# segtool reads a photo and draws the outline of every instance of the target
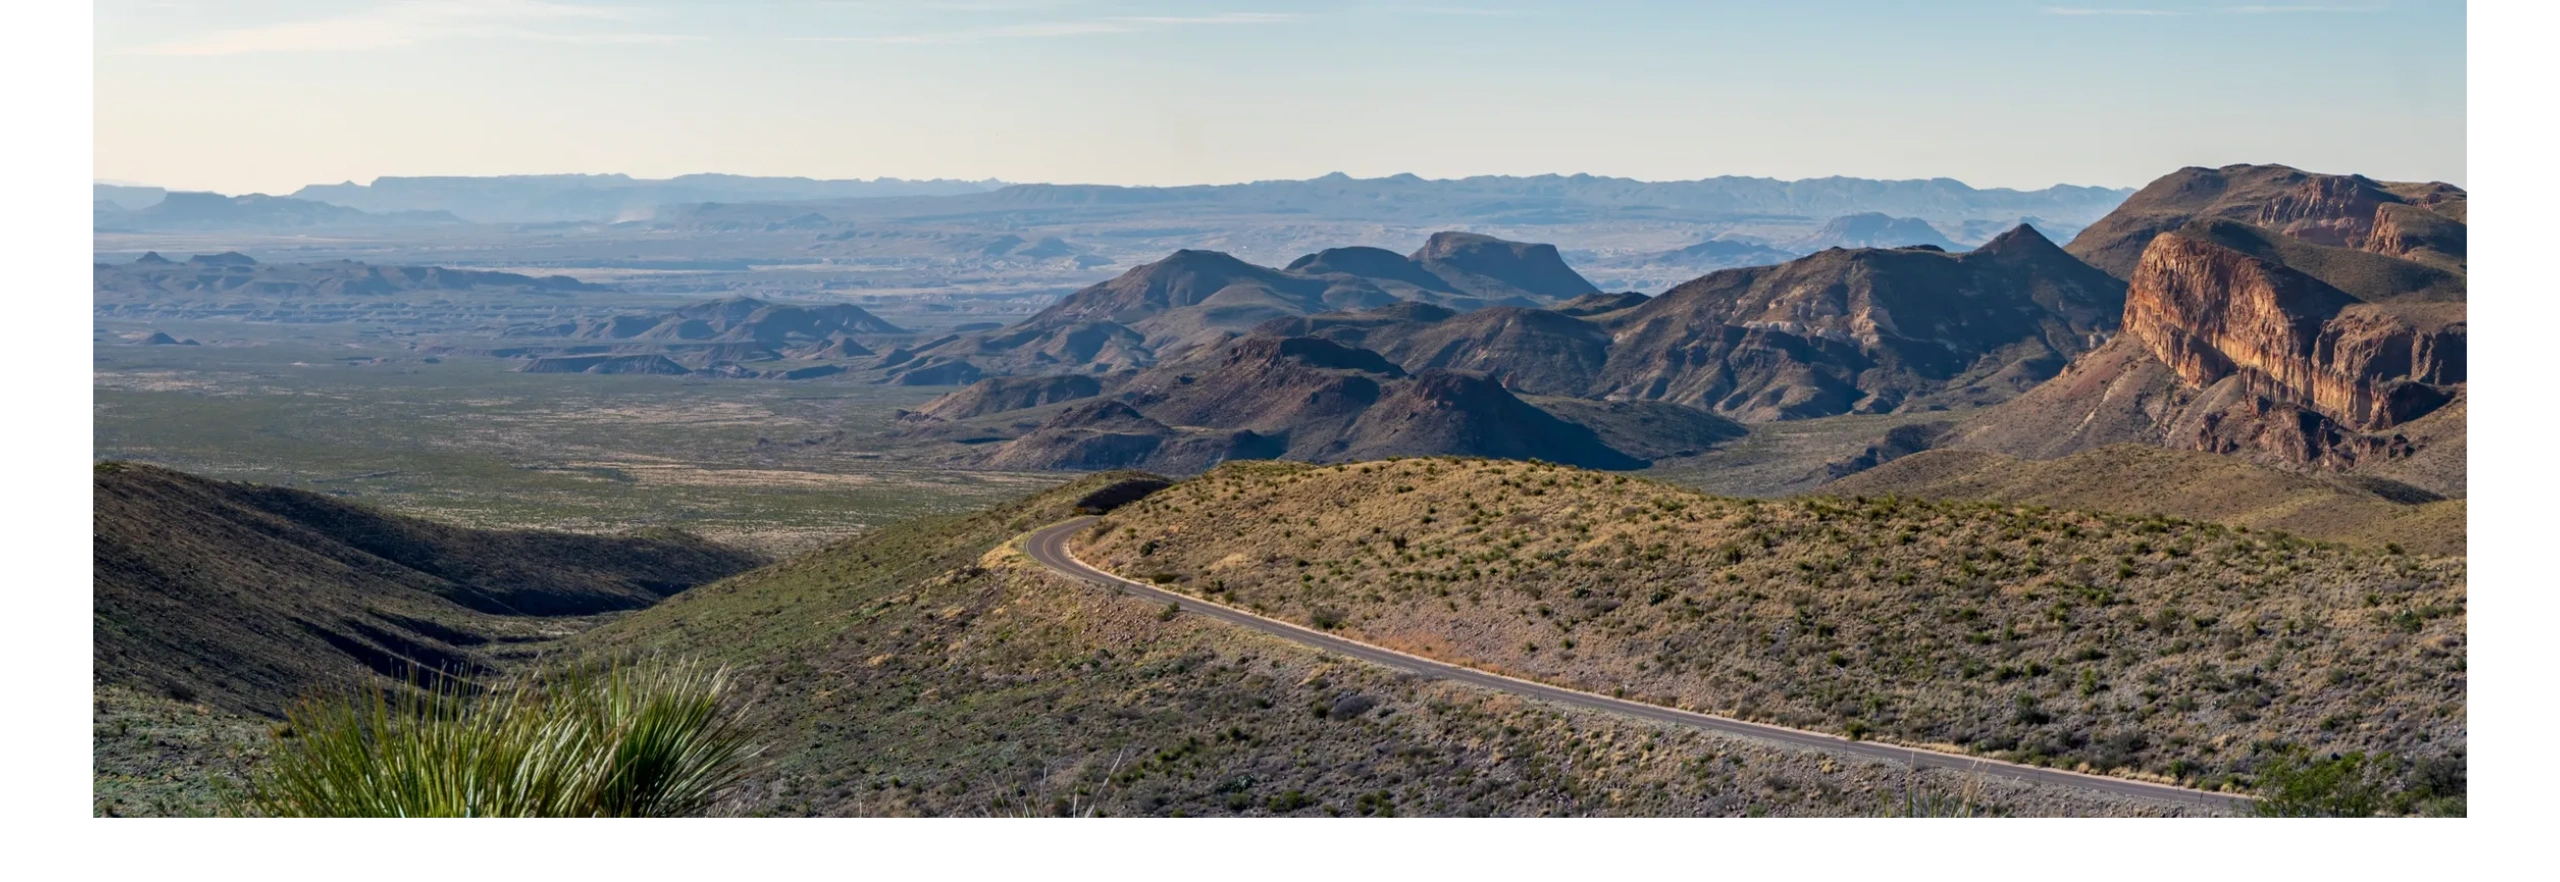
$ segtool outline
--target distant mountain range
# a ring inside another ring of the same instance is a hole
[[[1483,223],[1550,224],[1628,217],[1687,219],[1825,218],[1872,213],[1919,219],[1961,230],[1964,223],[2038,216],[2066,223],[2102,216],[2131,190],[2063,185],[2036,190],[1981,189],[1950,179],[1881,180],[1835,177],[1791,181],[1731,176],[1659,183],[1590,175],[1488,176],[1433,180],[1409,174],[1363,179],[1337,173],[1313,179],[1170,187],[1063,184],[1008,184],[993,180],[830,180],[703,174],[656,180],[617,175],[382,177],[367,185],[351,182],[305,186],[288,196],[373,213],[444,211],[466,221],[492,223],[648,220],[660,206],[807,204],[830,215],[1021,213],[1107,216],[1134,213],[1267,212],[1309,213],[1328,218],[1468,219]],[[95,199],[129,210],[153,205],[156,188],[98,185]],[[688,215],[693,223],[717,221],[696,210]]]
[[[615,220],[644,215],[654,206],[708,202],[785,202],[893,196],[935,196],[984,192],[1004,185],[999,181],[909,180],[894,178],[827,180],[798,177],[764,177],[718,174],[691,174],[668,179],[641,179],[619,174],[563,174],[559,175],[380,177],[368,185],[351,182],[304,186],[291,196],[373,211],[447,211],[474,222],[507,223]]]
[[[1547,225],[1629,221],[1724,223],[1773,220],[1797,223],[1874,212],[1960,227],[1967,221],[2034,216],[2073,225],[2101,217],[2129,194],[2130,190],[2062,185],[2036,190],[1980,189],[1949,179],[1886,181],[1837,177],[1792,181],[1728,176],[1691,181],[1649,182],[1587,175],[1493,176],[1432,180],[1408,174],[1366,180],[1336,174],[1307,180],[1168,187],[1050,184],[1019,184],[967,195],[828,200],[795,207],[834,221],[904,219],[953,220],[1003,218],[1028,223],[1144,217],[1153,218],[1287,215],[1292,217],[1428,225]],[[771,223],[771,206],[721,206],[748,216],[741,221]],[[699,211],[687,216],[693,224],[709,220]]]

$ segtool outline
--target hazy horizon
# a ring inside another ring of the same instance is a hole
[[[1125,184],[1085,181],[1036,181],[1003,179],[995,177],[926,179],[885,176],[862,178],[830,178],[808,175],[746,175],[717,171],[687,172],[662,176],[648,176],[612,171],[562,171],[554,172],[509,172],[486,175],[382,175],[369,178],[309,182],[291,187],[259,191],[225,191],[202,188],[173,187],[149,181],[97,178],[92,184],[117,187],[156,188],[177,192],[212,192],[227,196],[252,195],[285,196],[302,187],[351,184],[370,186],[384,178],[532,178],[582,176],[587,177],[620,177],[636,182],[660,182],[698,175],[724,175],[775,179],[856,180],[954,181],[1005,186],[1028,185],[1141,187],[1152,188],[1211,187],[1314,180],[1342,172],[1296,178],[1265,178],[1253,180],[1155,184]],[[1503,178],[1576,177],[1629,180],[1647,184],[1687,183],[1722,178],[1751,178],[1793,183],[1834,179],[1870,180],[1892,182],[1949,180],[1979,190],[2010,190],[2030,192],[2060,187],[2085,187],[2099,189],[2134,189],[2140,185],[2114,186],[2057,182],[2041,186],[2015,187],[1989,187],[1942,175],[1907,178],[1868,178],[1850,175],[1818,175],[1796,178],[1743,175],[1712,175],[1675,179],[1647,179],[1576,172],[1551,172],[1511,175],[1431,176],[1406,172],[1372,176],[1350,175],[1351,180],[1381,180],[1410,174],[1428,182],[1445,182],[1487,177]]]
[[[2462,4],[1972,3],[1918,8],[1870,1],[1770,5],[1500,2],[1422,5],[1175,3],[1009,0],[955,4],[775,2],[723,5],[474,0],[361,3],[270,0],[213,7],[111,0],[97,5],[95,177],[191,191],[288,193],[300,186],[398,176],[618,173],[654,179],[701,173],[846,179],[899,178],[1165,186],[1307,179],[1338,171],[1357,177],[1579,174],[1665,182],[1717,177],[1955,179],[1979,188],[2136,187],[2181,166],[2272,163],[2386,179],[2466,182]]]

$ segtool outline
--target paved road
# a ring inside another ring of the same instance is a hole
[[[1943,768],[2081,788],[2140,799],[2231,809],[2238,800],[2233,796],[2133,780],[2092,775],[1871,742],[1684,711],[1543,684],[1444,663],[1339,637],[1125,579],[1079,561],[1068,549],[1068,539],[1095,519],[1081,516],[1031,533],[1024,542],[1027,553],[1038,563],[1065,575],[1156,601],[1178,604],[1183,610],[1315,648],[1405,671],[1562,704],[1778,743],[1928,768]]]

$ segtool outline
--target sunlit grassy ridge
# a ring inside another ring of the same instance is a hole
[[[959,815],[1867,815],[1905,803],[1913,786],[1932,793],[1963,789],[1964,776],[1788,749],[1596,713],[1568,712],[1490,691],[1412,677],[1344,660],[1047,573],[1006,544],[1024,532],[1073,515],[1075,499],[1122,476],[1105,474],[976,515],[913,521],[689,592],[571,641],[600,651],[657,650],[735,662],[771,751],[728,808],[752,814]],[[1980,788],[1976,811],[2015,814],[2142,814],[2187,810],[1995,779]]]
[[[2464,650],[2465,571],[2461,561],[2351,548],[2182,520],[1888,498],[1769,501],[1723,499],[1623,476],[1524,462],[1410,459],[1326,467],[1254,462],[1223,467],[1114,513],[1076,545],[1081,557],[1125,575],[1407,651],[1595,691],[1780,724],[2205,785],[2244,783],[2263,758],[2292,745],[2460,761],[2466,737]]]

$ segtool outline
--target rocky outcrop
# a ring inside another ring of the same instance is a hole
[[[2462,399],[2467,378],[2466,288],[2461,273],[2377,253],[2324,245],[2228,220],[2197,221],[2154,237],[2132,269],[2121,333],[2046,383],[1968,421],[1942,445],[2048,459],[2127,442],[2234,455],[2269,464],[2380,476],[2455,498],[2464,494]],[[2378,212],[2385,217],[2419,209],[2387,202]]]
[[[2466,337],[2459,311],[2365,303],[2306,274],[2183,234],[2160,235],[2143,255],[2127,293],[2123,332],[2140,341],[2190,387],[2204,388],[2234,377],[2245,392],[2336,421],[2347,431],[2375,431],[2420,416],[2451,399],[2450,387],[2464,382]]]
[[[2371,228],[2360,246],[2365,251],[2462,272],[2467,272],[2467,224],[2429,208],[2406,204],[2387,203],[2378,207]]]
[[[2240,220],[2317,244],[2351,247],[2363,241],[2369,233],[2378,207],[2397,198],[2378,183],[2359,175],[2347,176],[2300,174],[2284,176],[2250,215]]]
[[[1825,463],[1818,471],[1819,480],[1827,482],[1866,471],[1895,460],[1931,450],[1954,426],[1946,421],[1895,426],[1857,454]]]

